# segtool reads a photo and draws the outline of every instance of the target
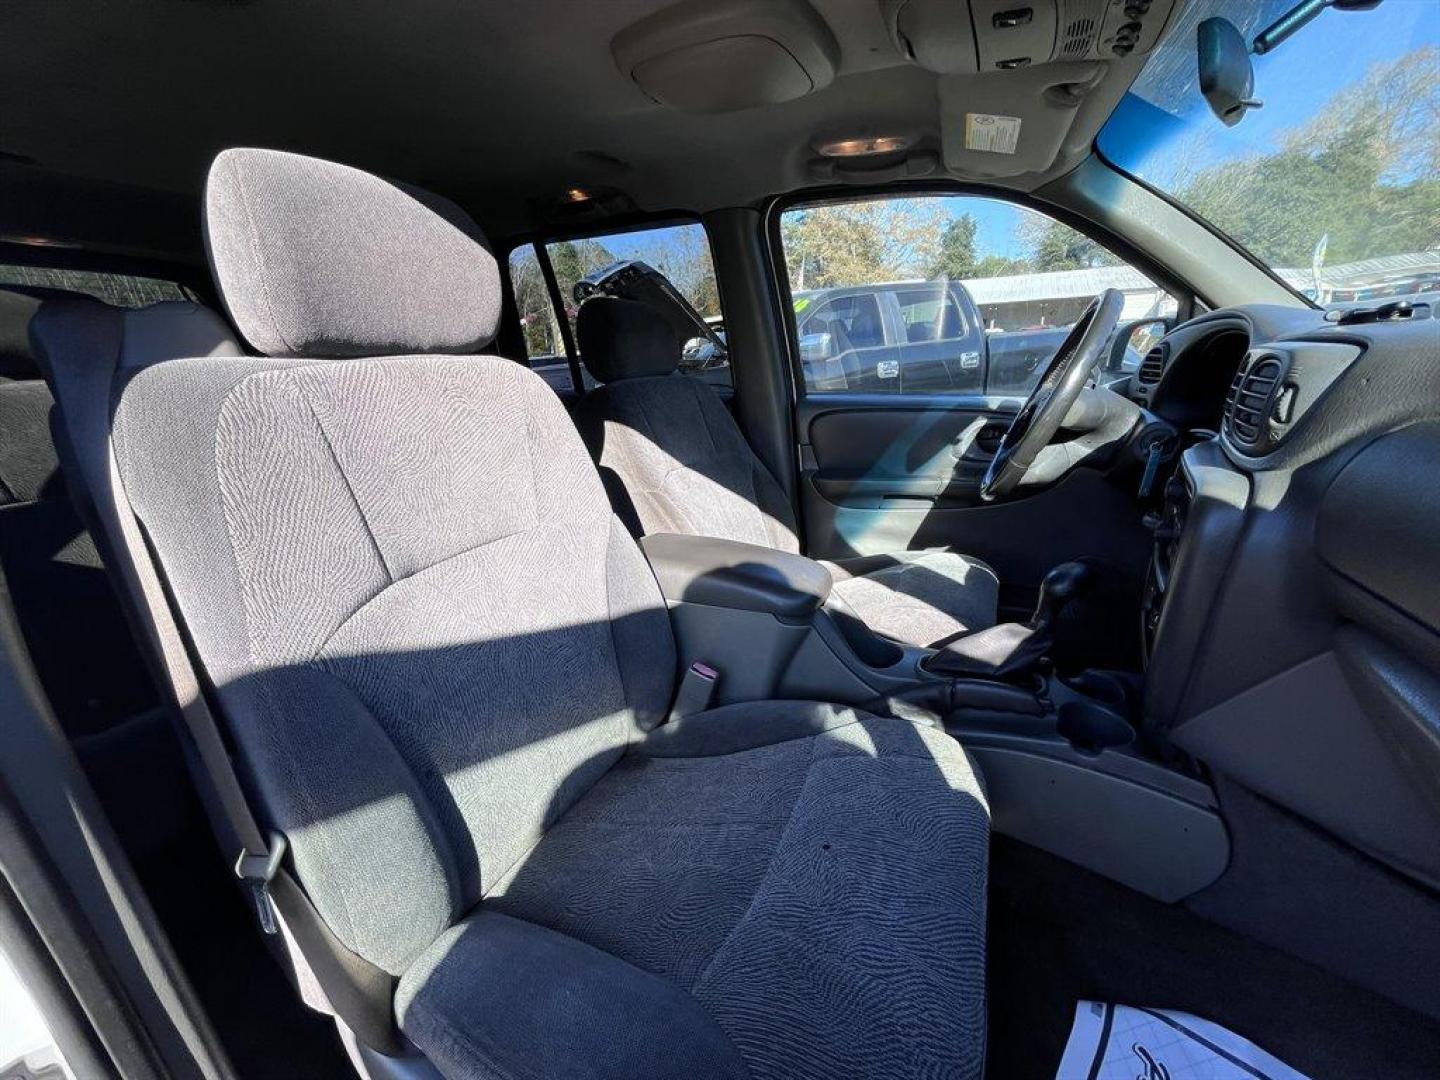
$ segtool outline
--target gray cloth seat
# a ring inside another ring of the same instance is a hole
[[[951,1060],[954,1047],[974,1047],[983,1040],[984,1012],[973,981],[983,962],[973,867],[986,858],[978,814],[984,798],[969,767],[948,736],[931,729],[820,705],[767,702],[730,706],[657,729],[614,767],[549,830],[531,855],[489,892],[484,908],[558,931],[678,986],[711,1017],[755,1077],[969,1075],[976,1064]],[[434,946],[401,981],[398,995],[410,1025],[434,1046],[461,997],[444,992],[446,963],[463,962],[462,932]],[[483,1021],[481,1039],[498,1042],[516,1019],[506,1010]],[[473,1067],[475,1051],[461,1049],[453,1064]],[[756,739],[781,734],[794,737],[747,746]]]
[[[798,553],[800,549],[793,512],[778,482],[754,453],[727,409],[706,383],[677,373],[682,345],[664,318],[646,305],[610,297],[592,297],[580,307],[576,330],[582,361],[601,386],[587,394],[577,408],[576,421],[602,471],[613,502],[633,534],[674,533],[720,538]],[[931,646],[996,623],[999,583],[993,570],[975,558],[948,551],[914,551],[827,562],[836,583],[832,595],[875,632],[904,643]]]
[[[555,394],[523,365],[476,354],[493,336],[501,304],[496,262],[451,215],[436,216],[399,187],[349,168],[273,151],[233,150],[219,156],[206,183],[206,230],[213,271],[234,322],[262,357],[211,356],[167,361],[124,376],[113,415],[114,468],[147,534],[230,734],[257,813],[288,840],[290,870],[353,963],[394,981],[398,1029],[444,1075],[465,1077],[979,1076],[983,1063],[985,878],[989,812],[965,751],[941,731],[819,704],[755,702],[662,725],[674,692],[676,658],[666,608],[643,555],[611,510],[596,471]]]

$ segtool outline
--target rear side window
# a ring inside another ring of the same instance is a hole
[[[719,293],[712,253],[704,227],[698,223],[684,223],[589,237],[551,241],[546,247],[572,327],[578,310],[577,285],[581,295],[597,293],[641,298],[654,293],[652,277],[648,282],[637,263],[662,276],[698,315],[699,324],[686,326],[682,334],[683,347],[679,368],[682,373],[728,387],[731,379]]]
[[[13,286],[48,289],[83,294],[118,307],[138,308],[162,301],[186,300],[191,298],[182,286],[174,282],[154,278],[84,270],[0,264],[0,287]]]
[[[966,323],[954,298],[946,289],[936,287],[911,290],[897,290],[895,294],[899,316],[908,342],[950,340],[963,337],[966,330]]]
[[[534,245],[524,244],[514,249],[509,256],[509,274],[524,341],[528,366],[542,376],[557,393],[570,393],[573,389],[573,381],[560,330]]]

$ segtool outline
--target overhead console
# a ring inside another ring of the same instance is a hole
[[[914,63],[943,77],[939,80],[945,165],[954,173],[975,177],[1011,176],[1050,169],[1062,151],[1080,105],[1099,87],[1112,65],[1131,61],[1132,78],[1141,58],[1158,44],[1174,7],[1173,0],[886,0],[884,7],[897,49]],[[1107,80],[1112,108],[1130,79]]]
[[[610,44],[617,66],[650,100],[681,111],[708,114],[775,104],[802,97],[828,85],[835,77],[840,50],[827,24],[805,0],[687,0],[652,14],[621,31]]]
[[[1048,63],[1121,59],[1133,53],[1146,54],[1156,45],[1173,6],[1173,0],[902,0],[892,6],[897,44],[919,65],[940,74],[967,74],[1016,70]]]

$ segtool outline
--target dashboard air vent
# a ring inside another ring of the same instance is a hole
[[[1267,439],[1268,429],[1267,419],[1271,410],[1276,389],[1283,374],[1283,367],[1280,359],[1272,355],[1256,357],[1247,364],[1243,364],[1232,382],[1225,408],[1225,421],[1230,438],[1239,446],[1251,449],[1262,448]]]
[[[1137,381],[1142,385],[1153,385],[1159,382],[1163,374],[1168,358],[1168,346],[1163,343],[1154,347],[1147,353],[1140,366],[1137,373]]]

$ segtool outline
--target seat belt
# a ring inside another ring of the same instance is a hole
[[[133,573],[130,583],[146,615],[152,652],[157,655],[192,753],[186,754],[213,829],[225,850],[237,851],[234,873],[250,888],[259,925],[266,935],[280,936],[302,997],[309,1007],[338,1017],[360,1040],[380,1052],[400,1053],[404,1051],[390,1010],[395,978],[352,952],[336,939],[305,893],[282,866],[288,843],[280,832],[263,833],[255,819],[214,716],[208,704],[139,521],[125,491],[112,446],[107,450],[111,496],[121,542]]]
[[[137,519],[126,495],[112,449],[107,453],[110,482],[120,537],[152,634],[151,644],[162,665],[163,673],[213,798],[212,824],[229,850],[238,852],[235,873],[253,889],[258,920],[266,934],[278,933],[269,885],[280,865],[286,842],[278,833],[265,837],[251,812],[221,735],[206,702]]]

